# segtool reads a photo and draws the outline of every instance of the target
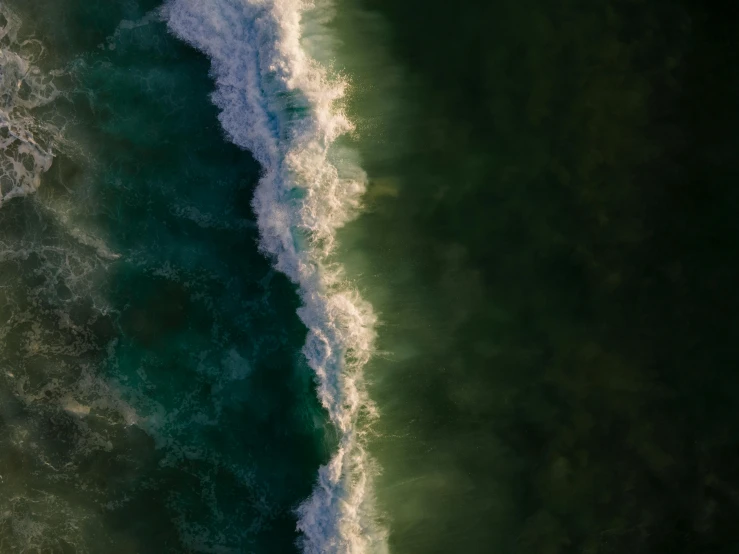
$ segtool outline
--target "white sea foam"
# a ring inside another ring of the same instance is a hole
[[[55,141],[60,131],[53,126],[40,120],[33,115],[36,110],[53,102],[60,94],[53,81],[54,74],[45,75],[35,64],[44,54],[43,44],[34,39],[19,39],[18,34],[21,24],[20,18],[0,3],[0,83],[0,204],[14,197],[24,196],[37,190],[40,185],[41,175],[51,167]]]
[[[321,32],[326,12],[303,0],[170,0],[161,12],[172,32],[209,56],[217,88],[211,99],[220,110],[221,125],[232,142],[252,152],[261,165],[263,173],[253,201],[261,237],[261,248],[273,258],[277,267],[299,286],[303,304],[298,313],[309,329],[304,354],[316,375],[320,399],[339,433],[339,445],[330,463],[320,469],[314,492],[298,509],[303,550],[310,554],[351,554],[387,552],[385,531],[376,522],[371,483],[373,465],[363,445],[362,423],[374,414],[365,389],[362,371],[374,348],[376,320],[371,308],[345,280],[340,266],[331,258],[337,230],[355,215],[365,188],[364,172],[334,142],[353,127],[339,106],[348,86],[342,79],[333,77],[305,51],[301,32],[308,27],[313,35]],[[331,44],[313,37],[313,45]]]

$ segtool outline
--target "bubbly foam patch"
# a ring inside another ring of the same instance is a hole
[[[42,174],[51,167],[55,140],[60,134],[58,129],[34,116],[39,109],[51,103],[59,97],[60,93],[53,81],[55,75],[45,75],[35,64],[44,56],[44,46],[36,39],[19,39],[18,34],[21,24],[20,19],[4,5],[0,4],[0,206],[6,201],[14,197],[27,195],[38,189]]]
[[[27,228],[25,237],[0,237],[0,272],[3,276],[0,292],[0,420],[3,430],[0,439],[0,552],[95,552],[97,547],[87,543],[85,530],[102,537],[104,529],[94,504],[106,498],[106,489],[95,485],[95,480],[81,478],[90,459],[108,455],[126,425],[124,414],[132,412],[95,370],[101,354],[100,339],[93,330],[107,324],[110,314],[103,298],[90,294],[106,268],[99,258],[90,255],[88,250],[52,228],[37,230]],[[0,210],[0,218],[8,218],[11,210]],[[85,502],[74,502],[74,490]],[[10,226],[1,220],[3,231]]]
[[[365,176],[350,154],[337,146],[334,141],[354,128],[339,106],[348,86],[341,78],[334,78],[305,51],[303,32],[309,28],[311,46],[315,49],[332,43],[322,21],[328,12],[300,0],[170,0],[162,12],[172,32],[210,57],[216,88],[211,100],[221,109],[219,119],[230,141],[252,152],[262,166],[262,176],[253,201],[261,238],[261,248],[274,259],[277,268],[299,286],[303,304],[298,314],[309,330],[304,352],[316,376],[320,399],[339,433],[339,447],[329,464],[321,468],[313,494],[298,509],[303,551],[314,554],[386,552],[386,532],[377,523],[371,484],[372,464],[363,444],[363,424],[374,415],[361,372],[374,350],[376,320],[371,307],[345,280],[341,267],[331,258],[337,230],[355,215],[365,188]]]

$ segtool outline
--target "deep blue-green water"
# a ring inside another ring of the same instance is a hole
[[[258,249],[259,235],[251,201],[261,171],[253,156],[226,141],[209,96],[213,89],[208,59],[171,35],[163,18],[151,12],[156,2],[18,2],[2,6],[6,22],[3,43],[3,135],[29,133],[35,138],[16,142],[4,151],[6,196],[0,210],[2,432],[1,436],[0,552],[282,552],[294,550],[297,505],[309,496],[320,464],[327,460],[334,443],[315,394],[311,371],[301,353],[307,330],[295,313],[300,303],[294,287]],[[35,194],[9,199],[13,191],[40,178]],[[15,92],[15,81],[30,70],[33,80]],[[48,170],[31,140],[54,159]],[[11,162],[25,165],[14,173]]]

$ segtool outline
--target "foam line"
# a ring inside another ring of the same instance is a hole
[[[338,448],[328,465],[321,467],[313,493],[297,510],[302,549],[309,554],[386,553],[386,534],[376,520],[372,488],[372,462],[363,445],[361,422],[374,414],[361,373],[374,350],[376,318],[370,305],[345,282],[341,268],[332,257],[337,230],[356,214],[366,185],[363,172],[335,144],[336,139],[354,128],[339,106],[348,86],[342,79],[330,77],[326,69],[309,56],[301,44],[301,33],[309,17],[312,32],[322,28],[315,5],[299,0],[170,0],[161,11],[172,33],[209,56],[216,85],[212,100],[220,110],[219,120],[230,141],[252,153],[262,166],[262,175],[253,200],[263,251],[273,259],[276,267],[298,285],[303,304],[297,313],[309,330],[303,352],[315,373],[319,398],[339,434]]]

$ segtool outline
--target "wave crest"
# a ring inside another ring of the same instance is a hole
[[[357,213],[366,184],[364,173],[334,141],[354,128],[339,105],[347,90],[347,82],[333,77],[303,49],[301,33],[309,17],[312,29],[321,28],[321,15],[312,3],[296,0],[170,0],[161,11],[172,33],[209,56],[216,85],[212,100],[220,110],[219,120],[230,141],[251,152],[262,166],[262,175],[253,200],[261,241],[260,248],[274,259],[276,267],[298,285],[303,304],[297,313],[309,329],[304,353],[316,376],[320,400],[339,433],[339,448],[327,465],[322,467],[312,495],[297,509],[303,550],[309,554],[386,553],[386,534],[376,520],[372,487],[373,464],[363,444],[363,420],[375,414],[364,385],[362,370],[374,351],[376,318],[371,307],[346,281],[341,267],[332,257],[337,231]]]

